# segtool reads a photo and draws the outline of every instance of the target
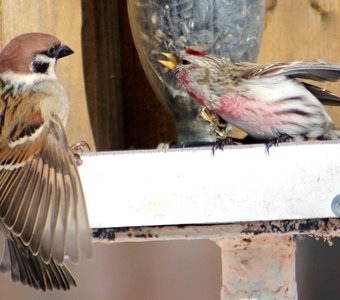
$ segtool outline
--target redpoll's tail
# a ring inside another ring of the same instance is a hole
[[[340,104],[340,97],[339,97],[333,93],[323,88],[321,88],[311,84],[303,82],[304,87],[310,92],[320,101],[325,105],[335,105],[339,106]]]
[[[76,283],[72,275],[65,265],[58,265],[51,259],[50,263],[47,264],[43,262],[39,255],[37,256],[33,256],[29,249],[22,243],[20,239],[10,234],[6,239],[4,254],[0,267],[0,272],[5,272],[3,273],[11,272],[12,281],[19,281],[26,285],[45,291],[46,289],[51,290],[55,289],[70,290],[71,285],[76,286]]]
[[[319,138],[321,140],[340,140],[340,130],[332,130],[330,131]]]

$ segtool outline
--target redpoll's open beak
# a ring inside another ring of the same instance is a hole
[[[169,69],[173,69],[176,68],[177,64],[177,60],[175,56],[171,53],[168,53],[162,52],[160,53],[169,59],[169,61],[165,60],[158,60],[159,64],[160,63]]]

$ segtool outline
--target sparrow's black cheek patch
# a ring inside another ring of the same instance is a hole
[[[49,63],[47,62],[42,62],[34,61],[33,64],[33,71],[36,73],[46,73],[47,70],[49,66]]]

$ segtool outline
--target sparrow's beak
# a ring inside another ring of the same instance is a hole
[[[55,57],[57,59],[70,55],[74,53],[74,51],[66,45],[62,44],[62,46],[61,44],[57,50]]]
[[[161,54],[168,58],[170,60],[158,60],[159,64],[160,63],[169,69],[173,69],[176,68],[177,64],[177,60],[174,54],[170,53],[161,52]]]

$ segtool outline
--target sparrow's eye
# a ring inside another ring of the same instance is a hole
[[[52,46],[48,48],[47,51],[47,55],[51,57],[54,57],[56,52],[56,47]]]
[[[47,62],[34,61],[33,64],[33,72],[38,73],[46,73],[48,69],[49,65],[49,63]]]
[[[185,59],[182,60],[182,65],[189,65],[190,63],[191,62]]]

